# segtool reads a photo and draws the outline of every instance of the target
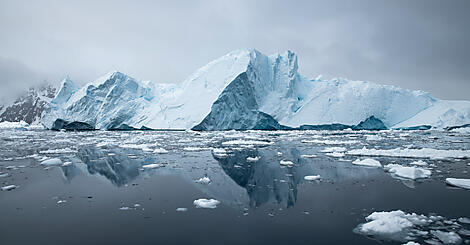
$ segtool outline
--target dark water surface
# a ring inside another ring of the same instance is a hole
[[[470,136],[466,134],[433,131],[404,133],[395,131],[375,132],[259,132],[255,131],[198,133],[194,132],[104,132],[78,133],[39,131],[4,131],[0,132],[0,172],[7,176],[0,177],[0,186],[17,185],[16,189],[0,192],[0,244],[255,244],[400,244],[404,241],[362,235],[352,232],[358,225],[365,222],[364,218],[375,211],[403,210],[408,213],[428,214],[434,213],[450,219],[470,216],[470,190],[446,186],[444,178],[470,178],[470,158],[424,159],[433,173],[429,179],[408,180],[393,176],[383,169],[353,165],[352,161],[362,157],[347,155],[334,157],[323,152],[327,147],[343,147],[347,150],[366,148],[388,149],[401,148],[420,148],[470,150]],[[385,165],[391,163],[406,165],[419,159],[383,156],[373,158]],[[215,209],[195,208],[193,201],[200,198],[215,199],[221,202]],[[58,158],[68,166],[46,166],[39,164],[48,158]],[[304,181],[306,175],[321,175],[320,181]],[[210,184],[196,183],[204,175],[211,179]],[[142,169],[147,164],[161,164],[156,169]],[[470,237],[461,234],[461,243],[467,243]],[[279,165],[281,161],[292,161],[292,166]],[[247,157],[258,157],[259,161],[248,161]],[[177,212],[176,208],[187,208],[186,212]],[[469,225],[461,224],[466,230]]]

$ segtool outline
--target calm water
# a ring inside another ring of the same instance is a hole
[[[16,190],[0,191],[0,244],[381,244],[402,244],[398,241],[360,235],[352,231],[372,212],[398,210],[423,214],[434,213],[451,219],[470,216],[470,190],[447,186],[443,180],[448,177],[470,178],[470,159],[424,159],[432,171],[431,178],[414,181],[397,178],[382,169],[353,165],[358,156],[332,156],[323,151],[328,147],[343,147],[347,150],[366,148],[391,149],[399,147],[470,150],[470,135],[435,131],[411,132],[304,132],[212,132],[207,133],[185,132],[103,132],[79,133],[40,131],[0,131],[0,186],[17,185]],[[195,208],[193,201],[200,198],[215,199],[221,202],[215,209]],[[383,164],[395,163],[407,165],[416,158],[374,157]],[[48,158],[58,158],[68,166],[46,166],[39,164]],[[304,181],[306,175],[321,175],[320,181]],[[208,184],[196,182],[205,175],[212,181]],[[152,169],[142,169],[147,164],[161,164]],[[281,161],[292,161],[292,166],[279,165]],[[176,208],[187,208],[186,212],[177,212]],[[464,244],[470,238],[462,235]],[[257,156],[257,162],[248,160]]]

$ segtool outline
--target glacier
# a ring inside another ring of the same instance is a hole
[[[308,128],[313,125],[357,125],[371,119],[365,124],[376,125],[377,129],[417,127],[421,126],[441,128],[462,125],[470,123],[470,101],[448,101],[436,99],[427,92],[410,90],[388,85],[381,85],[371,82],[342,79],[323,80],[319,78],[310,79],[298,73],[297,55],[290,51],[267,56],[254,49],[239,49],[231,52],[209,63],[198,70],[181,83],[169,84],[139,81],[125,74],[115,71],[81,87],[67,78],[62,81],[62,85],[57,95],[45,108],[40,122],[50,130],[58,119],[71,123],[78,122],[85,123],[96,129],[110,130],[125,128],[217,130],[277,129]]]

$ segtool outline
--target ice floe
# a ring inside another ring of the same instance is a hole
[[[397,164],[389,164],[384,166],[384,169],[389,172],[398,177],[409,179],[429,178],[431,175],[431,170],[423,168],[411,166],[410,167]]]
[[[348,145],[361,143],[359,141],[355,140],[342,141],[340,140],[303,140],[300,142],[305,143],[323,144],[328,145]]]
[[[307,155],[309,154],[304,154],[300,156],[303,158],[314,158],[318,156],[314,154]]]
[[[321,176],[319,175],[311,175],[307,176],[304,176],[304,180],[311,181],[313,181],[321,179]]]
[[[223,142],[222,145],[257,145],[261,146],[266,145],[271,145],[275,143],[273,142],[266,141],[252,140],[245,140],[237,139],[239,140],[234,140]]]
[[[356,149],[347,151],[347,154],[352,155],[375,156],[391,156],[395,157],[426,158],[435,159],[458,158],[470,158],[470,150],[443,150],[427,148],[418,149],[398,148],[386,150],[376,149],[367,149],[365,146],[361,149]]]
[[[147,169],[151,169],[160,168],[165,166],[166,165],[162,164],[152,163],[154,164],[150,164],[144,165],[143,164],[142,169],[146,170]]]
[[[211,182],[210,178],[209,178],[206,176],[204,176],[194,182],[201,184],[209,184]]]
[[[196,199],[198,200],[194,200],[193,204],[198,208],[215,209],[220,202],[220,201],[213,199]]]
[[[246,161],[247,160],[249,162],[254,162],[259,161],[260,157],[258,156],[254,157],[247,157]]]
[[[62,165],[62,161],[58,158],[53,158],[51,159],[45,160],[40,163],[41,165],[50,166],[55,166]]]
[[[445,181],[447,184],[458,187],[466,189],[470,189],[470,179],[466,179],[452,178],[446,178]]]
[[[168,153],[168,150],[167,150],[163,148],[157,148],[153,150],[153,153],[159,154],[163,154]]]
[[[287,160],[281,160],[280,163],[280,165],[285,166],[291,166],[295,164],[291,161]]]
[[[365,218],[366,222],[357,226],[354,230],[354,232],[365,235],[375,237],[380,239],[404,242],[413,241],[424,241],[431,244],[438,244],[442,242],[446,244],[456,244],[460,243],[461,239],[457,233],[464,229],[461,225],[454,221],[443,217],[442,216],[432,215],[427,216],[414,213],[406,213],[400,210],[394,211],[374,212]]]
[[[38,153],[45,154],[60,154],[75,153],[78,151],[73,149],[67,148],[63,148],[61,149],[53,149],[41,151]]]
[[[355,165],[356,165],[372,167],[382,167],[381,163],[378,161],[374,159],[370,158],[365,158],[367,159],[359,160],[361,159],[356,159],[356,160],[351,163]]]
[[[18,188],[18,186],[16,185],[9,185],[1,187],[1,190],[4,191],[8,191]]]
[[[189,209],[181,207],[180,208],[176,208],[176,211],[179,212],[185,212]]]

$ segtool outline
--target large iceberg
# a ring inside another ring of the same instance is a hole
[[[57,118],[69,122],[82,122],[98,129],[117,129],[123,127],[165,129],[226,130],[233,129],[277,129],[298,128],[304,125],[356,125],[371,117],[380,128],[402,128],[426,125],[442,128],[470,123],[470,101],[445,101],[433,98],[429,93],[404,89],[395,86],[383,85],[362,81],[308,79],[298,73],[297,55],[289,51],[282,54],[267,56],[254,49],[243,49],[234,51],[211,62],[198,70],[182,83],[168,84],[142,82],[119,72],[113,72],[81,88],[68,79],[64,80],[61,88],[55,99],[48,105],[42,116],[42,123],[47,128],[52,128]]]

